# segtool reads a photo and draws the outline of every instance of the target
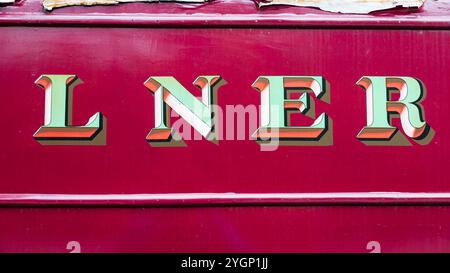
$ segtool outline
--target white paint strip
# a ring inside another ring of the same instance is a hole
[[[424,4],[425,0],[268,0],[263,2],[259,2],[259,7],[274,5],[288,5],[306,7],[315,7],[327,11],[341,13],[366,14],[374,11],[383,10],[399,7],[412,8],[419,8]]]

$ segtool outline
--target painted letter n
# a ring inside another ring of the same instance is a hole
[[[214,76],[200,76],[195,80],[193,84],[202,90],[202,97],[201,101],[192,94],[178,82],[175,78],[170,76],[162,77],[151,77],[143,84],[154,94],[155,122],[155,126],[145,138],[152,146],[179,146],[185,144],[177,132],[170,127],[170,107],[204,137],[209,140],[215,140],[215,126],[217,122],[214,116],[213,105],[217,105],[217,99],[216,92],[225,82],[219,75]]]

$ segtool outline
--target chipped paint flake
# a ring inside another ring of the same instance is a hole
[[[197,3],[201,3],[208,2],[208,0],[152,0],[44,0],[43,5],[45,9],[50,11],[55,8],[70,6],[81,6],[104,5],[110,5],[122,3],[133,2],[180,2]],[[0,0],[1,2],[5,0]]]
[[[259,1],[257,0],[259,7],[274,5],[289,5],[307,7],[315,7],[326,11],[342,13],[347,13],[366,14],[375,11],[399,7],[412,8],[420,8],[424,4],[425,0],[269,0]]]

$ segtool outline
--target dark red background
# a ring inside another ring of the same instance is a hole
[[[12,13],[6,15],[0,28],[0,144],[0,193],[80,194],[127,193],[294,193],[317,192],[450,192],[448,160],[450,130],[448,124],[450,32],[443,29],[351,28],[327,27],[307,28],[187,27],[180,22],[180,28],[91,26],[63,26],[41,25],[32,18],[82,12],[84,8],[68,8],[45,14],[41,11],[28,14],[31,26],[16,25],[21,15],[16,15],[14,24],[7,22]],[[66,241],[78,240],[84,251],[364,251],[367,241],[378,240],[385,251],[449,251],[449,212],[447,207],[262,207],[231,207],[216,208],[1,208],[0,251],[65,251]],[[317,113],[326,112],[333,120],[334,145],[322,147],[281,147],[273,152],[262,152],[255,141],[221,141],[218,146],[207,141],[187,141],[185,148],[152,148],[144,139],[154,124],[153,96],[142,84],[150,76],[174,76],[188,89],[201,94],[191,83],[198,75],[219,74],[229,83],[218,91],[218,105],[260,104],[259,93],[250,86],[259,75],[323,75],[331,85],[331,104],[317,103]],[[406,147],[369,147],[358,141],[356,135],[366,122],[365,92],[354,83],[363,76],[409,76],[421,79],[429,91],[423,104],[427,121],[437,133],[427,146],[414,145]],[[96,112],[101,111],[108,120],[106,146],[42,146],[31,137],[44,121],[44,91],[33,83],[42,74],[76,74],[85,82],[74,91],[74,123],[81,126]]]
[[[1,114],[4,131],[1,135],[3,146],[1,156],[3,182],[0,187],[2,193],[162,193],[185,192],[269,192],[450,191],[449,170],[442,164],[448,161],[448,144],[445,140],[450,134],[446,121],[450,118],[445,103],[448,99],[448,81],[450,32],[444,31],[383,30],[207,29],[152,29],[16,28],[2,28],[1,102]],[[153,124],[153,96],[142,84],[151,75],[173,75],[190,90],[200,93],[192,84],[197,75],[219,74],[229,82],[218,91],[219,106],[260,104],[259,93],[250,86],[259,75],[323,75],[330,83],[331,104],[317,103],[317,112],[326,111],[334,122],[334,145],[324,147],[281,147],[273,152],[261,152],[255,141],[221,141],[218,146],[207,141],[186,141],[186,148],[151,148],[144,139]],[[407,147],[367,147],[354,137],[366,123],[365,92],[354,83],[363,75],[396,75],[416,77],[423,81],[428,91],[424,106],[427,121],[436,131],[435,137],[428,146],[415,145]],[[33,83],[40,74],[77,74],[85,82],[74,91],[74,123],[81,125],[95,112],[100,111],[108,118],[107,145],[99,147],[56,147],[42,146],[31,137],[43,123],[44,109],[44,91]]]

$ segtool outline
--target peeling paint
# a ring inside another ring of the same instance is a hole
[[[264,0],[262,1],[256,0],[259,7],[275,5],[288,5],[306,7],[313,7],[332,12],[345,13],[366,14],[374,11],[383,10],[399,7],[412,8],[420,8],[424,4],[425,0]]]
[[[261,7],[276,5],[287,5],[318,8],[327,11],[341,13],[346,13],[365,14],[379,10],[384,10],[398,7],[413,8],[419,8],[424,4],[425,0],[253,0]],[[43,3],[44,8],[49,11],[55,8],[70,6],[81,6],[104,5],[111,5],[130,2],[170,2],[195,3],[204,3],[212,0],[44,0]],[[15,0],[0,0],[0,3],[13,3]]]
[[[201,3],[208,2],[208,0],[44,0],[43,5],[46,10],[50,11],[55,8],[70,6],[81,6],[104,5],[112,5],[121,3],[140,2],[171,2],[194,3]],[[9,1],[7,0],[0,0],[1,1]]]

